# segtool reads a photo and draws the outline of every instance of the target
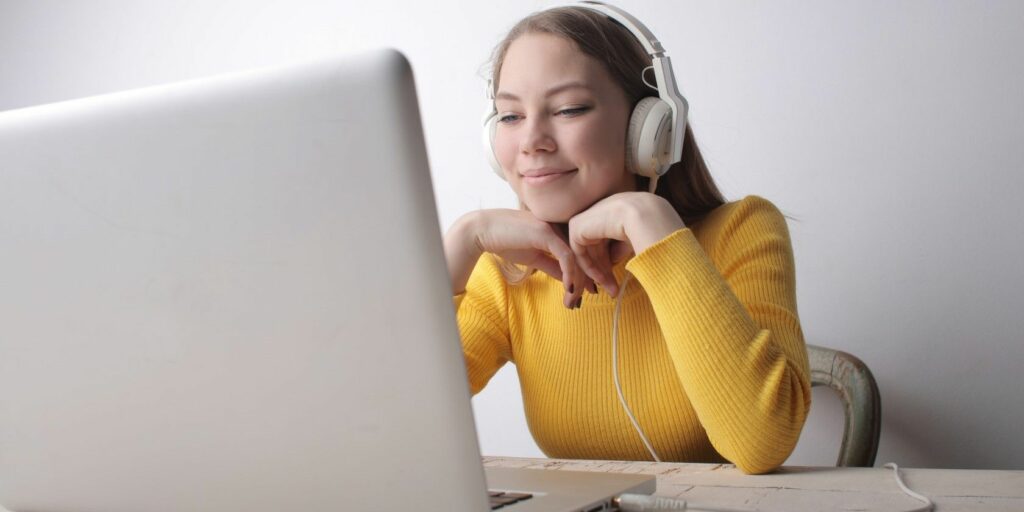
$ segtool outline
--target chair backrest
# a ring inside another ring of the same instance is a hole
[[[811,374],[812,386],[827,385],[839,394],[845,410],[845,428],[836,466],[847,467],[870,467],[874,465],[880,433],[881,417],[881,405],[879,391],[875,380],[867,366],[858,358],[848,353],[815,345],[807,345]]]

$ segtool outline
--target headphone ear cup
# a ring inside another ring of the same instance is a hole
[[[496,131],[498,117],[497,113],[492,111],[484,120],[483,132],[482,137],[484,148],[488,162],[493,171],[504,181],[505,177],[501,167],[497,160],[494,148],[494,139]]]
[[[668,103],[656,97],[645,97],[638,102],[631,115],[626,138],[626,167],[629,172],[650,178],[664,174],[669,166],[664,164],[668,158],[671,123],[671,108]]]

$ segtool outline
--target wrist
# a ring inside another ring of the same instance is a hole
[[[477,228],[479,221],[478,212],[470,212],[457,219],[445,235],[443,242],[449,273],[452,283],[452,290],[454,296],[464,292],[466,284],[472,271],[483,252],[477,238]]]
[[[639,254],[649,247],[676,231],[686,227],[681,219],[669,201],[660,196],[648,193],[638,193],[637,199],[631,202],[626,214],[626,233],[633,247],[635,254]]]
[[[479,256],[484,252],[479,242],[477,235],[479,231],[480,219],[480,211],[474,211],[463,215],[452,225],[445,237],[445,242],[446,246],[450,245],[462,252],[468,255],[472,255]]]

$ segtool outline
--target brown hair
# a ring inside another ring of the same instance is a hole
[[[497,90],[504,57],[511,43],[521,36],[532,33],[545,33],[563,37],[573,42],[579,50],[604,64],[611,77],[625,92],[632,107],[645,97],[655,96],[654,91],[644,83],[642,76],[645,68],[651,65],[651,59],[635,36],[626,28],[603,14],[586,8],[568,6],[536,12],[518,22],[494,49],[491,57],[493,90]],[[687,122],[681,160],[675,164],[659,179],[655,193],[669,201],[685,224],[689,225],[700,220],[715,208],[724,204],[725,200],[712,178],[694,138],[691,126]],[[518,267],[498,258],[507,278],[513,283],[522,281],[533,269],[515,271]],[[649,178],[636,175],[637,190],[648,190]]]

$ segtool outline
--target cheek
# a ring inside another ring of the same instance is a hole
[[[513,170],[516,150],[517,145],[510,135],[499,127],[494,140],[494,149],[497,160],[504,170]]]
[[[598,141],[601,147],[604,152],[613,154],[617,152],[623,153],[625,148],[626,127],[628,120],[624,120],[619,116],[608,115],[601,122],[601,129],[596,131],[593,140]]]
[[[519,181],[516,169],[516,157],[518,150],[518,145],[509,134],[502,134],[500,126],[494,140],[494,150],[496,158],[503,171],[506,180],[516,194],[520,195]]]
[[[608,129],[612,120],[602,120],[576,131],[566,143],[581,160],[585,160],[588,165],[600,168],[614,168],[625,162],[623,158],[625,147],[625,130]]]

